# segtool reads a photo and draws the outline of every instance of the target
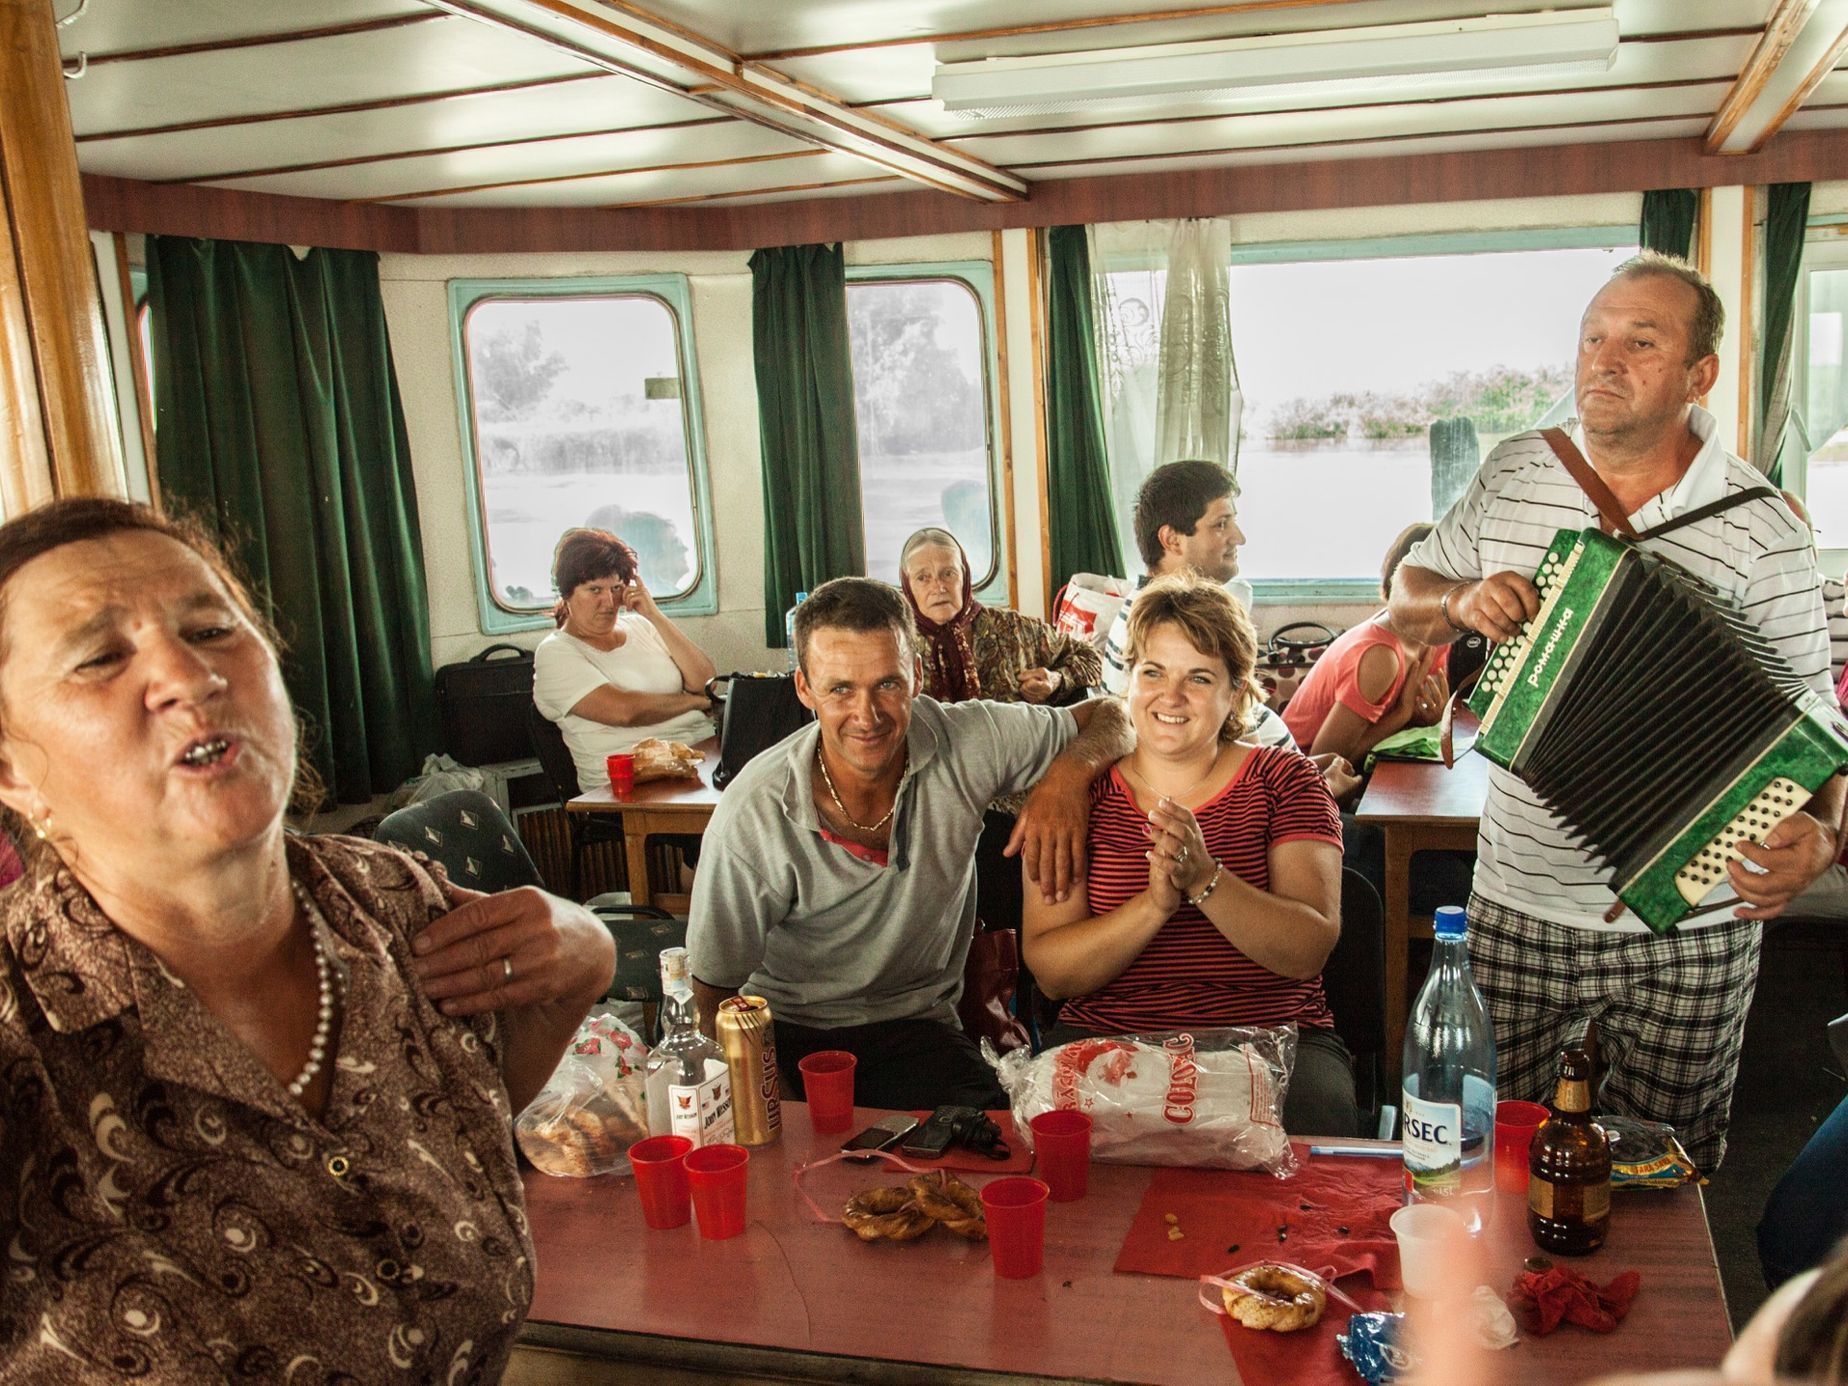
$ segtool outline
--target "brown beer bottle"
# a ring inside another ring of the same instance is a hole
[[[1584,1050],[1570,1049],[1561,1052],[1558,1079],[1548,1118],[1535,1133],[1531,1144],[1528,1225],[1535,1242],[1546,1251],[1567,1255],[1587,1254],[1604,1244],[1609,1220],[1611,1177],[1609,1143],[1605,1130],[1591,1118],[1592,1062]]]

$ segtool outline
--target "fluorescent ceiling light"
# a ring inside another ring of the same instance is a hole
[[[1078,109],[1105,103],[1146,102],[1178,96],[1260,98],[1328,90],[1322,84],[1341,83],[1343,90],[1364,91],[1442,81],[1505,83],[1532,75],[1607,72],[1614,60],[1620,36],[1611,7],[1380,26],[954,63],[937,67],[931,92],[948,110],[978,117]]]

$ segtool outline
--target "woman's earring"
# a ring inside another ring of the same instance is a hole
[[[28,815],[28,821],[39,841],[49,841],[49,834],[52,826],[53,816],[50,810],[46,810],[42,819]]]

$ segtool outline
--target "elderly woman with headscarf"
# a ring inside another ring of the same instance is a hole
[[[288,835],[283,816],[297,778],[297,722],[284,688],[273,638],[217,550],[193,529],[126,501],[59,500],[0,526],[0,799],[8,828],[26,844],[26,876],[0,896],[0,1233],[8,1261],[0,1325],[0,1381],[194,1381],[227,1379],[493,1381],[503,1373],[533,1290],[533,1257],[509,1119],[541,1086],[614,969],[611,937],[588,911],[530,889],[487,898],[457,889],[430,863],[361,839]]]
[[[946,530],[929,526],[910,535],[900,552],[901,588],[912,607],[919,633],[924,676],[922,692],[943,703],[979,698],[1008,702],[1061,703],[1079,700],[1102,678],[1101,656],[1093,645],[1063,634],[1044,621],[1004,608],[984,606],[975,601],[968,561],[960,543]]]

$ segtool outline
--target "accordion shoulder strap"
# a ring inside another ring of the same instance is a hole
[[[1777,491],[1767,486],[1754,486],[1699,507],[1640,532],[1636,537],[1640,539],[1651,539],[1734,508],[1756,499],[1777,497]]]
[[[1563,429],[1553,427],[1542,430],[1542,436],[1574,479],[1597,506],[1610,532],[1631,539],[1638,538],[1620,503]]]

